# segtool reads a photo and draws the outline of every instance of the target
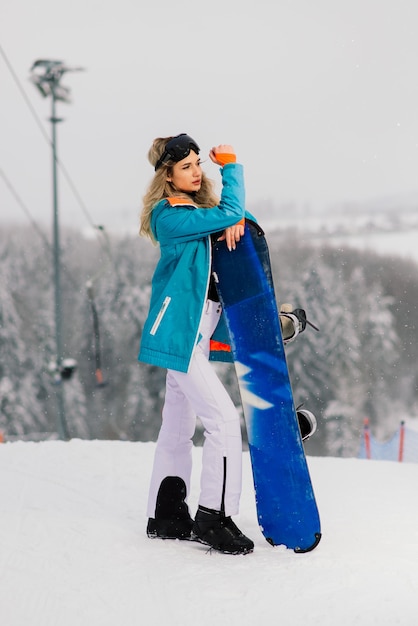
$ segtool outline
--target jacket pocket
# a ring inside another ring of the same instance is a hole
[[[159,312],[151,329],[150,332],[151,335],[155,335],[166,312],[169,305],[171,301],[171,297],[167,296],[164,300]]]

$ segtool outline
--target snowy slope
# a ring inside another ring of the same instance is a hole
[[[416,625],[418,617],[418,465],[348,459],[314,458],[308,459],[322,518],[323,538],[316,551],[302,555],[266,543],[257,527],[248,453],[244,453],[244,487],[239,525],[256,543],[253,555],[230,556],[207,552],[205,547],[196,543],[149,540],[145,534],[145,505],[154,444],[74,440],[70,442],[14,443],[0,445],[0,622],[2,626],[161,626],[238,625],[325,626]],[[192,508],[196,507],[201,449],[196,448]]]

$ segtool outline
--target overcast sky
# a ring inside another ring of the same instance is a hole
[[[204,158],[215,143],[232,143],[245,167],[249,208],[259,203],[278,211],[289,202],[312,211],[342,203],[389,197],[418,197],[418,2],[414,0],[213,0],[206,2],[179,0],[2,0],[0,11],[0,44],[7,58],[49,134],[50,99],[43,99],[28,79],[31,65],[38,58],[55,59],[86,68],[85,72],[66,74],[61,83],[71,88],[73,104],[60,104],[58,112],[66,121],[58,126],[58,153],[95,223],[128,231],[136,230],[141,199],[153,172],[145,156],[154,137],[187,132],[200,144]],[[0,124],[0,167],[37,222],[49,224],[52,215],[50,150],[1,55],[0,59],[1,109]],[[86,217],[64,179],[60,177],[60,223],[87,226]],[[0,225],[10,219],[28,220],[0,177]],[[204,166],[211,177],[218,178],[217,167],[208,161]]]

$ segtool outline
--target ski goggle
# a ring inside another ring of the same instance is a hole
[[[196,142],[188,135],[183,133],[175,137],[174,137],[167,142],[164,152],[158,160],[155,166],[155,172],[161,165],[171,161],[177,162],[187,157],[192,149],[198,155],[200,151],[200,149]]]

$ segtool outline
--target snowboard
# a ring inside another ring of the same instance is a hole
[[[254,484],[258,521],[261,531],[271,545],[283,545],[297,552],[308,552],[317,546],[321,537],[320,520],[301,437],[288,370],[273,283],[268,246],[262,229],[254,222],[246,219],[245,232],[235,250],[229,251],[224,241],[214,243],[212,264],[213,274],[228,328],[246,424]]]

